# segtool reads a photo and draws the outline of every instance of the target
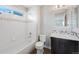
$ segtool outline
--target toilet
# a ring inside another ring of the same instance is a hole
[[[43,54],[44,50],[43,51],[45,40],[46,42],[46,35],[40,35],[40,41],[36,42],[35,47],[37,50],[37,54]]]

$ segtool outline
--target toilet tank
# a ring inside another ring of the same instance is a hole
[[[46,40],[46,35],[41,34],[40,37],[40,41],[45,42]]]

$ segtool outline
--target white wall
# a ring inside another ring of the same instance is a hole
[[[51,47],[51,42],[49,37],[48,37],[50,33],[51,27],[51,20],[52,22],[50,11],[50,6],[46,6],[48,7],[45,6],[43,7],[42,7],[41,11],[42,17],[41,15],[42,18],[40,20],[40,34],[44,34],[47,35],[46,43],[45,46],[49,48]]]
[[[40,19],[40,13],[39,15],[40,11],[40,10],[39,6],[33,6],[29,8],[28,14],[27,18],[28,16],[28,19],[32,21],[32,23],[28,23],[29,25],[29,33],[31,30],[33,34],[33,38],[34,36],[37,40],[38,39],[38,35],[40,32],[39,28],[40,24],[39,26],[40,21],[39,23]]]
[[[8,21],[5,19],[6,20],[1,20],[0,18],[0,53],[16,53],[19,49],[17,48],[22,48],[20,46],[22,45],[24,41],[27,41],[27,29],[28,31],[27,25],[28,24],[14,21]]]

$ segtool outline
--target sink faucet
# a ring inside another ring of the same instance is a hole
[[[78,39],[79,37],[78,35],[79,33],[77,33],[73,31],[71,31],[72,34],[70,35],[73,35],[77,37]]]
[[[68,34],[70,34],[77,37],[79,40],[79,34],[78,36],[79,33],[72,31],[71,32],[65,31],[60,31]]]

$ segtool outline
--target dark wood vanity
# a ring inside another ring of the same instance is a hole
[[[71,40],[61,38],[51,37],[51,54],[78,54],[79,50],[78,47],[79,43],[78,45],[79,41]]]

